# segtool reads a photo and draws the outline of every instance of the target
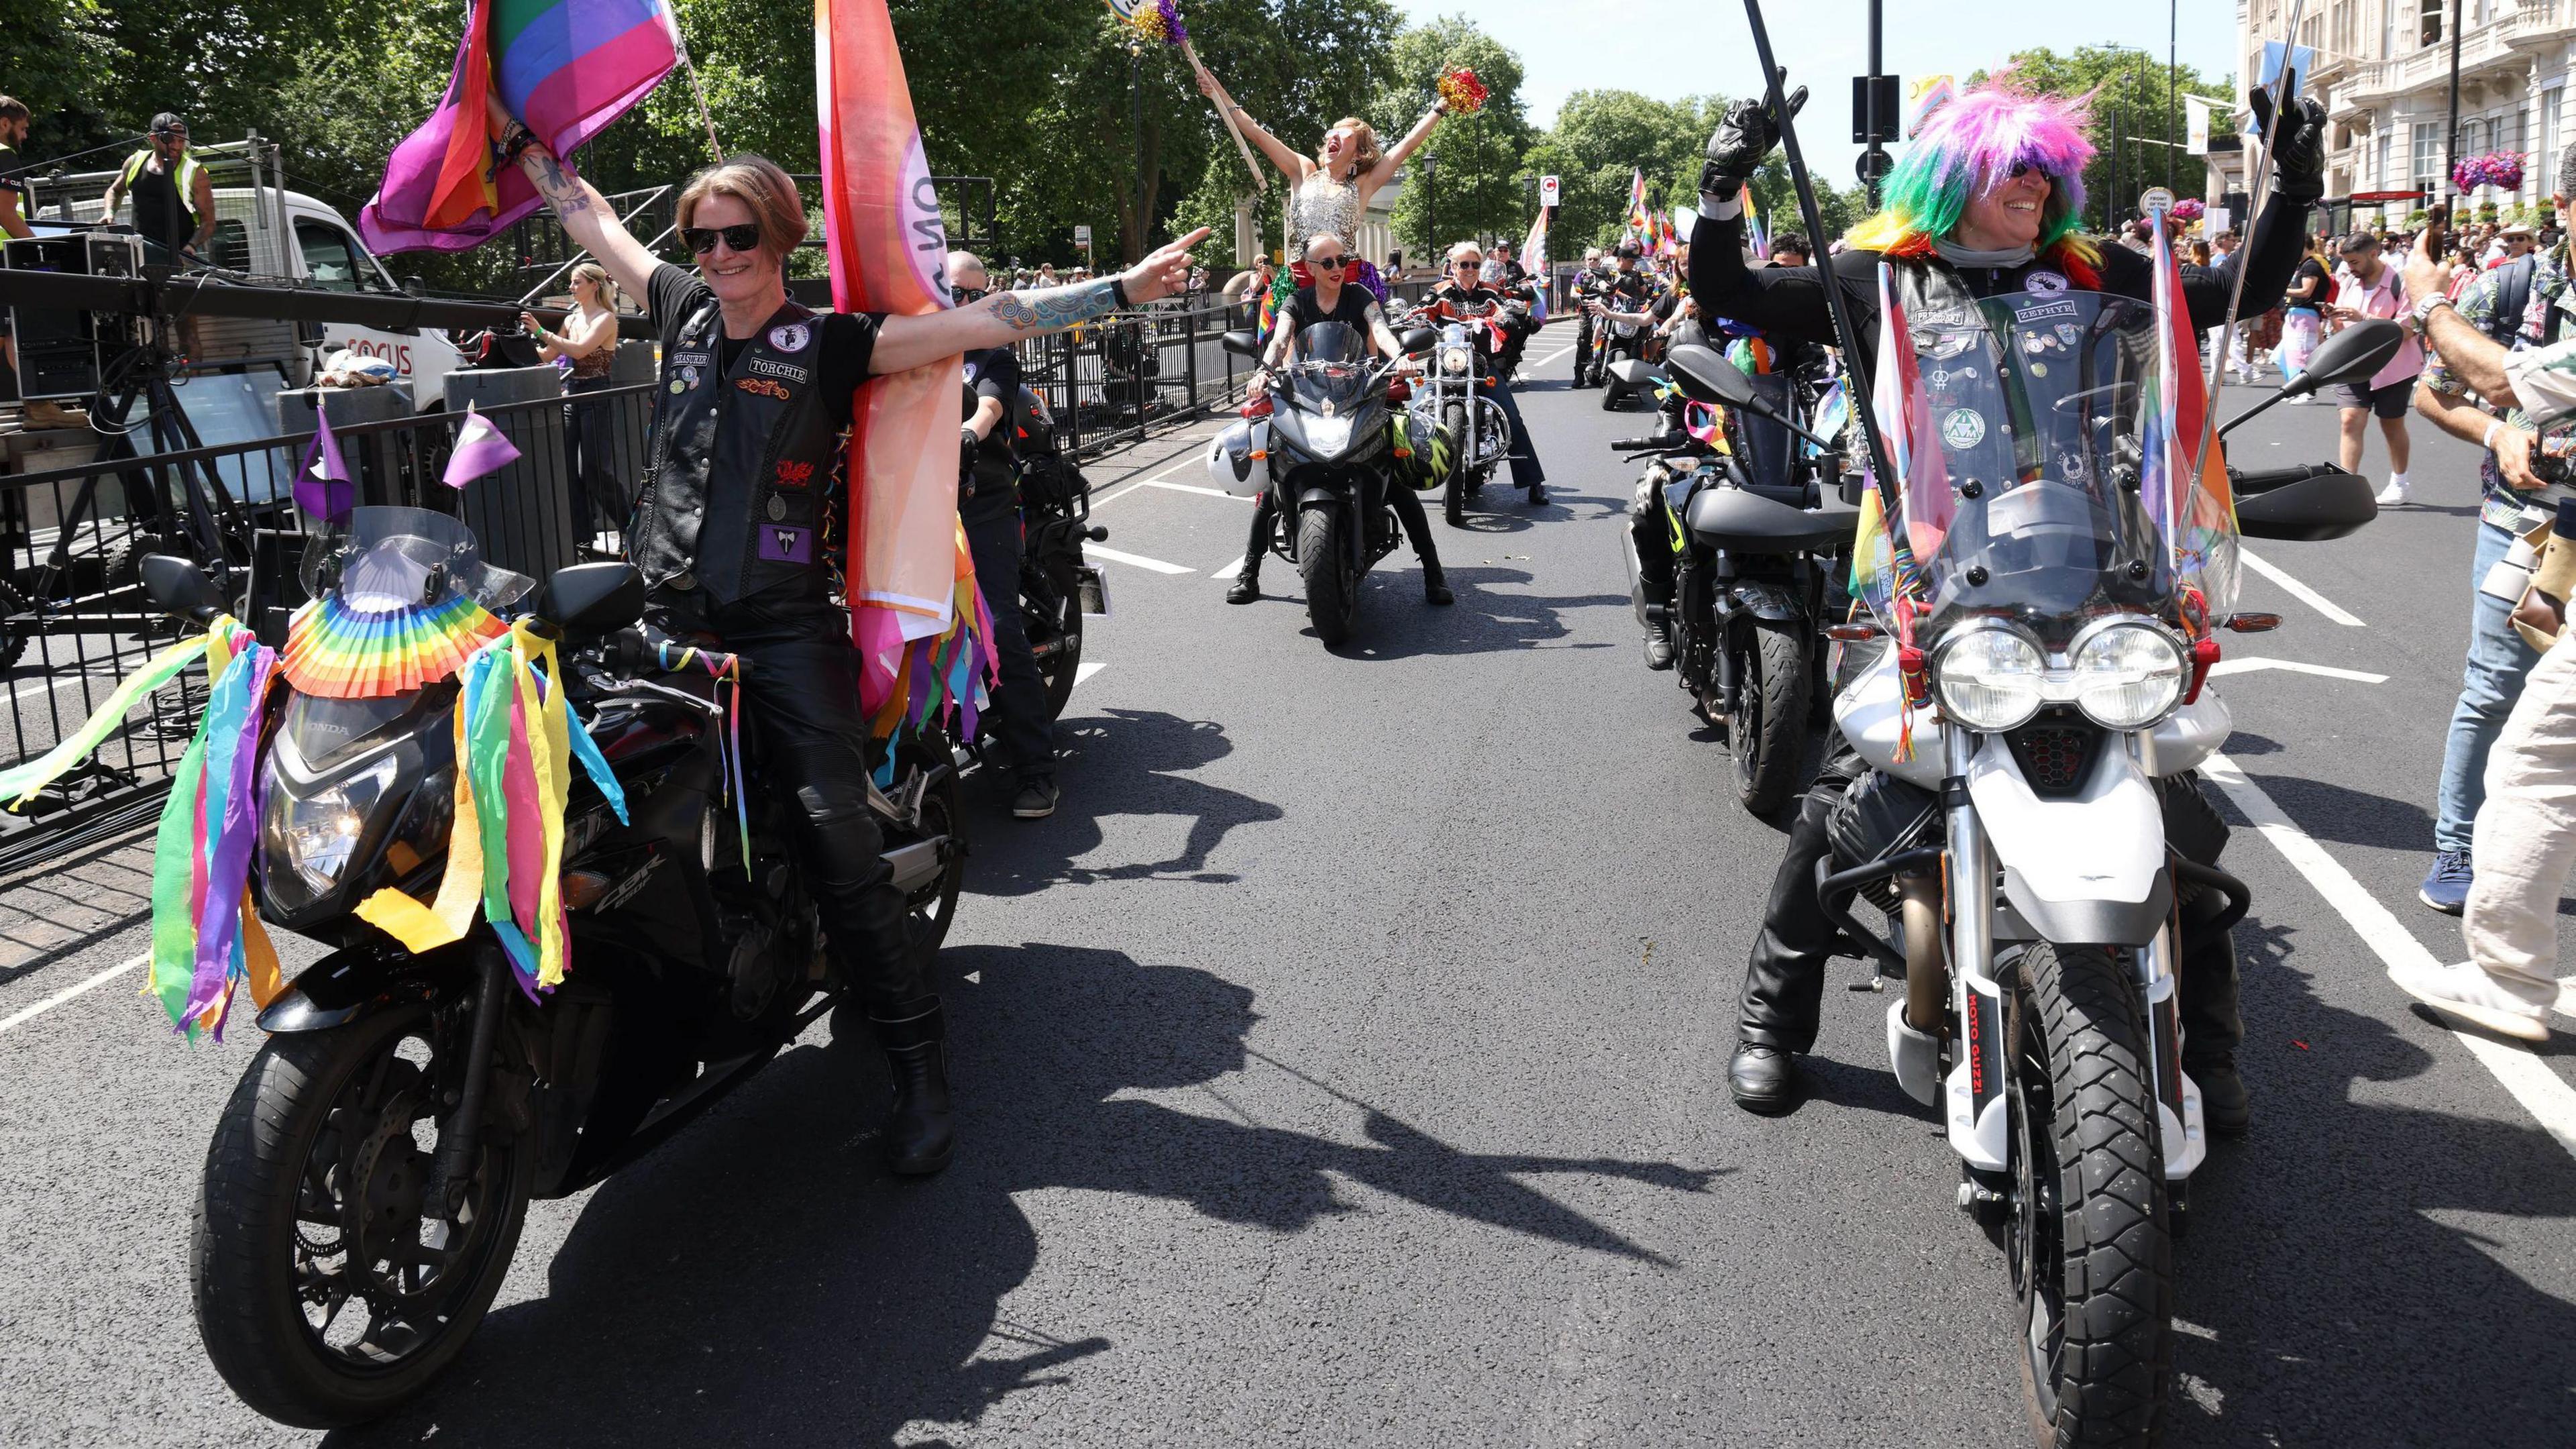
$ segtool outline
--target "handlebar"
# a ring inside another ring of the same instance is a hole
[[[627,669],[655,668],[664,673],[704,672],[712,676],[747,680],[753,668],[742,656],[693,646],[635,625],[607,635],[602,642],[603,651],[610,660]]]
[[[1617,440],[1609,444],[1610,451],[1628,453],[1674,449],[1692,441],[1685,433],[1675,430],[1649,437]]]

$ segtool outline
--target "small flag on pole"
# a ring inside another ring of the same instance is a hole
[[[501,431],[484,418],[470,404],[441,480],[449,487],[458,489],[520,459],[521,453]]]
[[[354,500],[354,483],[328,421],[327,410],[317,397],[316,415],[317,429],[293,484],[292,495],[297,506],[306,513],[326,523],[337,523],[349,516]]]

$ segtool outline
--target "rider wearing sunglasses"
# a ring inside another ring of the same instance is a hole
[[[1441,322],[1464,320],[1473,323],[1499,316],[1506,301],[1511,299],[1482,280],[1486,257],[1475,242],[1461,242],[1451,248],[1446,278],[1425,297],[1425,314]],[[1530,507],[1546,504],[1545,471],[1530,440],[1511,388],[1502,381],[1490,390],[1493,401],[1502,409],[1512,426],[1509,459],[1514,485],[1524,489]]]
[[[945,1072],[944,1015],[907,933],[907,899],[893,884],[867,800],[873,742],[859,706],[859,662],[832,561],[843,487],[838,471],[857,387],[867,378],[1033,337],[1180,291],[1202,230],[1156,252],[1117,278],[991,297],[914,316],[815,312],[787,298],[783,264],[807,233],[805,206],[791,177],[767,159],[746,155],[696,174],[678,194],[676,219],[695,268],[661,261],[621,225],[598,192],[514,123],[494,101],[491,118],[574,242],[594,255],[627,294],[644,298],[662,339],[662,365],[652,460],[627,540],[649,590],[648,617],[658,628],[740,654],[753,665],[745,684],[770,792],[797,803],[794,850],[827,932],[828,949],[889,1056],[895,1095],[883,1143],[896,1173],[936,1173],[952,1154],[952,1105]]]

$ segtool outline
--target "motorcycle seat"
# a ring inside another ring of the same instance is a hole
[[[1706,489],[1689,502],[1685,523],[1694,540],[1704,546],[1740,553],[1776,554],[1832,550],[1852,540],[1860,510],[1833,498],[1820,508],[1802,509],[1741,487]]]
[[[1662,367],[1636,358],[1624,358],[1611,365],[1610,372],[1629,388],[1644,390],[1663,380],[1666,375]]]

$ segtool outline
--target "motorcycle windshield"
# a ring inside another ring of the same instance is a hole
[[[1322,412],[1328,403],[1336,413],[1355,408],[1367,390],[1372,367],[1370,344],[1359,329],[1342,322],[1326,322],[1299,329],[1292,340],[1288,363],[1292,396],[1303,410]]]
[[[1903,561],[1884,536],[1856,567],[1856,589],[1886,616],[1898,588],[1911,595],[1922,619],[1915,637],[1927,642],[1969,617],[2007,617],[2058,650],[2090,619],[2109,613],[2146,614],[2203,628],[2233,605],[2236,537],[2221,470],[2214,490],[2194,483],[2185,458],[2199,443],[2196,407],[2178,423],[2172,403],[2197,357],[2149,304],[2103,293],[2071,291],[2001,295],[1978,303],[1973,316],[1912,325],[1910,357],[1882,352],[1877,409],[1901,478]]]
[[[352,610],[366,614],[442,604],[460,596],[470,597],[487,609],[499,612],[528,593],[536,582],[528,576],[484,563],[474,532],[458,518],[411,507],[361,507],[308,542],[300,574],[307,593],[316,598],[335,595]]]

